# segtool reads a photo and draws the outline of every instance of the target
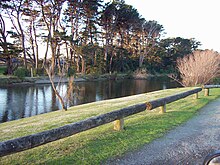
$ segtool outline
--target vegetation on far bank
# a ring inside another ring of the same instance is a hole
[[[153,77],[165,77],[168,75],[164,74],[150,74],[144,69],[137,71],[134,72],[120,73],[115,72],[111,74],[110,73],[102,74],[88,74],[84,75],[80,74],[75,74],[74,76],[77,81],[90,81],[109,80],[128,79],[147,79]],[[0,86],[5,86],[14,84],[25,83],[34,84],[37,80],[41,80],[46,79],[44,80],[49,80],[48,76],[46,75],[47,76],[28,77],[27,78],[25,74],[22,74],[18,76],[14,75],[15,76],[3,75],[5,68],[4,66],[0,66]],[[68,80],[68,77],[64,77],[64,79],[67,78]]]
[[[167,105],[167,113],[161,114],[158,109],[151,111],[146,111],[126,118],[125,123],[125,130],[117,132],[113,130],[113,125],[112,123],[104,125],[88,131],[83,132],[73,136],[60,140],[26,151],[8,156],[2,157],[0,160],[0,164],[99,164],[104,162],[108,159],[120,156],[126,152],[137,148],[152,141],[156,138],[163,136],[167,131],[186,121],[195,115],[198,110],[212,100],[213,100],[220,96],[220,89],[211,89],[211,96],[205,98],[203,92],[199,92],[199,99],[195,100],[193,95],[188,97]],[[191,89],[193,88],[178,88],[176,89],[172,89],[164,90],[143,94],[126,97],[122,98],[96,102],[73,107],[69,108],[68,111],[58,111],[27,118],[0,124],[0,139],[1,141],[10,139],[58,127],[70,123],[111,111],[131,105],[145,102],[150,100],[167,96]]]

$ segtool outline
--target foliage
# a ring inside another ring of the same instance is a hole
[[[33,71],[33,75],[34,77],[39,76],[45,76],[47,74],[44,68],[36,68],[38,69],[34,68]]]
[[[76,72],[76,69],[74,67],[70,67],[68,70],[68,74],[67,72],[68,77],[74,76]]]
[[[112,123],[84,132],[80,133],[76,135],[29,150],[1,158],[0,160],[0,164],[102,164],[110,158],[116,158],[124,154],[129,151],[136,149],[146,144],[151,142],[155,139],[162,136],[170,130],[183,123],[194,116],[198,110],[209,102],[220,96],[220,89],[211,89],[211,96],[205,98],[203,92],[199,92],[199,99],[195,100],[192,95],[186,98],[167,105],[167,113],[163,114],[160,114],[158,109],[150,112],[146,111],[129,117],[125,119],[125,130],[117,132],[112,130]],[[54,128],[90,117],[101,114],[131,105],[146,102],[146,99],[153,99],[167,96],[176,93],[188,90],[190,88],[181,88],[179,89],[175,89],[165,90],[122,98],[91,103],[73,107],[64,113],[58,111],[10,122],[4,123],[0,125],[0,137],[1,141],[35,133]]]
[[[219,85],[220,83],[220,77],[216,77],[211,80],[211,84]]]
[[[15,70],[14,75],[18,77],[19,78],[23,79],[25,77],[30,76],[30,73],[28,69],[21,67],[19,67],[19,68]]]
[[[171,76],[171,78],[173,78],[180,82],[183,86],[189,86],[204,85],[208,83],[214,78],[217,76],[219,70],[220,62],[220,54],[212,50],[206,50],[204,51],[195,51],[191,54],[182,58],[177,59],[177,67],[180,75],[180,80],[178,80],[175,76]]]
[[[151,52],[151,56],[147,57],[148,63],[151,66],[147,69],[154,68],[157,72],[161,72],[174,73],[175,71],[177,58],[181,58],[191,53],[197,49],[200,44],[199,42],[195,41],[195,39],[187,39],[179,37],[175,37],[177,38],[171,38],[163,39],[160,41],[158,46]]]
[[[0,75],[1,75],[5,74],[6,70],[6,67],[0,66]]]

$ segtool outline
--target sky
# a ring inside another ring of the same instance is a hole
[[[172,37],[193,38],[197,41],[200,41],[202,45],[200,48],[203,49],[212,49],[216,51],[220,52],[220,1],[218,0],[125,0],[126,4],[132,5],[133,7],[137,9],[140,14],[147,20],[156,20],[159,24],[163,25],[164,29],[167,34],[165,34],[164,38]]]

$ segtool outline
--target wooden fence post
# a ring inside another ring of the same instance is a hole
[[[160,113],[165,113],[166,111],[166,104],[162,105],[164,106],[160,106]]]
[[[198,93],[195,93],[195,97],[193,98],[198,99]]]
[[[114,122],[114,130],[119,131],[124,129],[124,119],[123,118],[115,121]]]
[[[205,95],[204,93],[205,96],[209,96],[209,88],[206,88],[205,91]]]

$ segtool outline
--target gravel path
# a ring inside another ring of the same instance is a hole
[[[201,165],[206,155],[215,150],[220,150],[220,97],[206,106],[199,111],[198,115],[186,123],[182,125],[171,131],[163,137],[156,140],[151,143],[144,146],[139,150],[128,153],[122,157],[115,160],[109,160],[106,164],[123,165],[189,165]]]

